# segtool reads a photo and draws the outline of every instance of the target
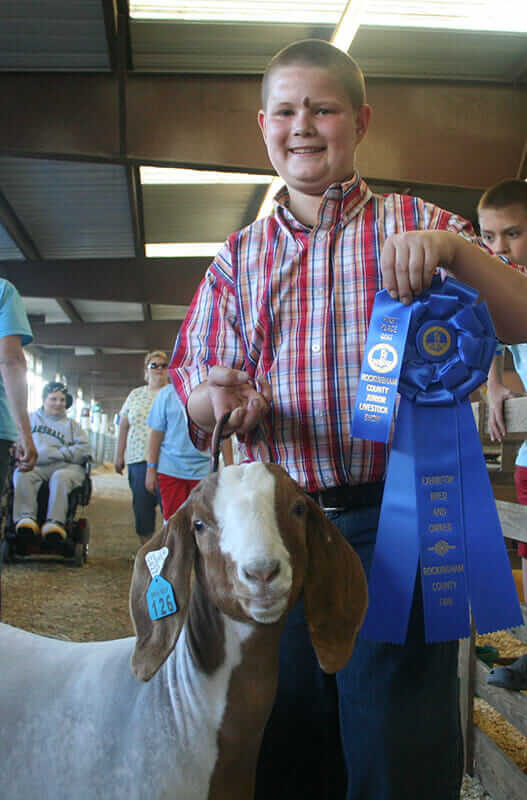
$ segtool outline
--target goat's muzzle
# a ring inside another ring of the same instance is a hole
[[[283,614],[287,608],[291,583],[284,574],[279,560],[260,558],[245,563],[240,569],[238,588],[238,599],[246,614],[255,621],[262,623],[272,623],[277,621]]]

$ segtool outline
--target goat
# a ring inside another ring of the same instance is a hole
[[[136,637],[89,643],[62,642],[0,624],[0,794],[3,800],[145,800],[250,800],[253,796],[256,765],[262,734],[275,697],[280,636],[284,617],[302,594],[314,651],[323,670],[334,673],[348,662],[367,604],[367,586],[360,559],[320,509],[279,466],[254,463],[227,467],[201,481],[186,503],[137,553],[131,582],[130,605]],[[178,612],[154,621],[149,614],[146,594],[152,579],[148,565],[163,547],[169,551],[161,571],[173,588]]]

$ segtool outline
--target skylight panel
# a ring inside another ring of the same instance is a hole
[[[362,12],[362,24],[371,26],[512,32],[527,32],[527,3],[523,0],[469,0],[462,3],[456,0],[370,0]],[[290,0],[286,3],[281,0],[192,0],[184,3],[180,0],[130,0],[130,17],[137,19],[147,19],[218,22],[257,22],[323,24],[336,26],[346,6],[346,2],[342,0],[331,0],[323,3],[318,0]]]
[[[155,167],[141,166],[140,171],[141,185],[192,185],[221,185],[262,184],[266,185],[272,183],[273,175],[242,173],[244,172],[234,172]]]

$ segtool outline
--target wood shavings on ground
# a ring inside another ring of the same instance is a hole
[[[476,646],[492,646],[498,649],[500,657],[514,658],[518,658],[527,653],[527,644],[522,642],[507,631],[499,631],[494,633],[476,636]]]
[[[527,773],[527,739],[500,714],[482,698],[475,698],[474,705],[474,723],[487,734],[522,771]]]
[[[491,795],[487,793],[478,779],[478,778],[465,775],[463,781],[462,787],[460,795],[460,800],[492,800]]]

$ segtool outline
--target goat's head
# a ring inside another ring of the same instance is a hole
[[[350,655],[367,606],[367,584],[359,558],[322,511],[279,466],[255,463],[228,467],[200,482],[187,502],[137,553],[132,581],[130,603],[137,639],[132,665],[137,677],[148,681],[166,659],[174,647],[186,617],[190,596],[192,570],[214,605],[233,619],[258,624],[273,624],[283,619],[302,593],[310,636],[321,667],[328,673],[343,668]],[[146,598],[150,577],[145,561],[146,553],[166,546],[169,552],[162,574],[173,586],[179,608],[178,613],[153,622],[150,618]]]

